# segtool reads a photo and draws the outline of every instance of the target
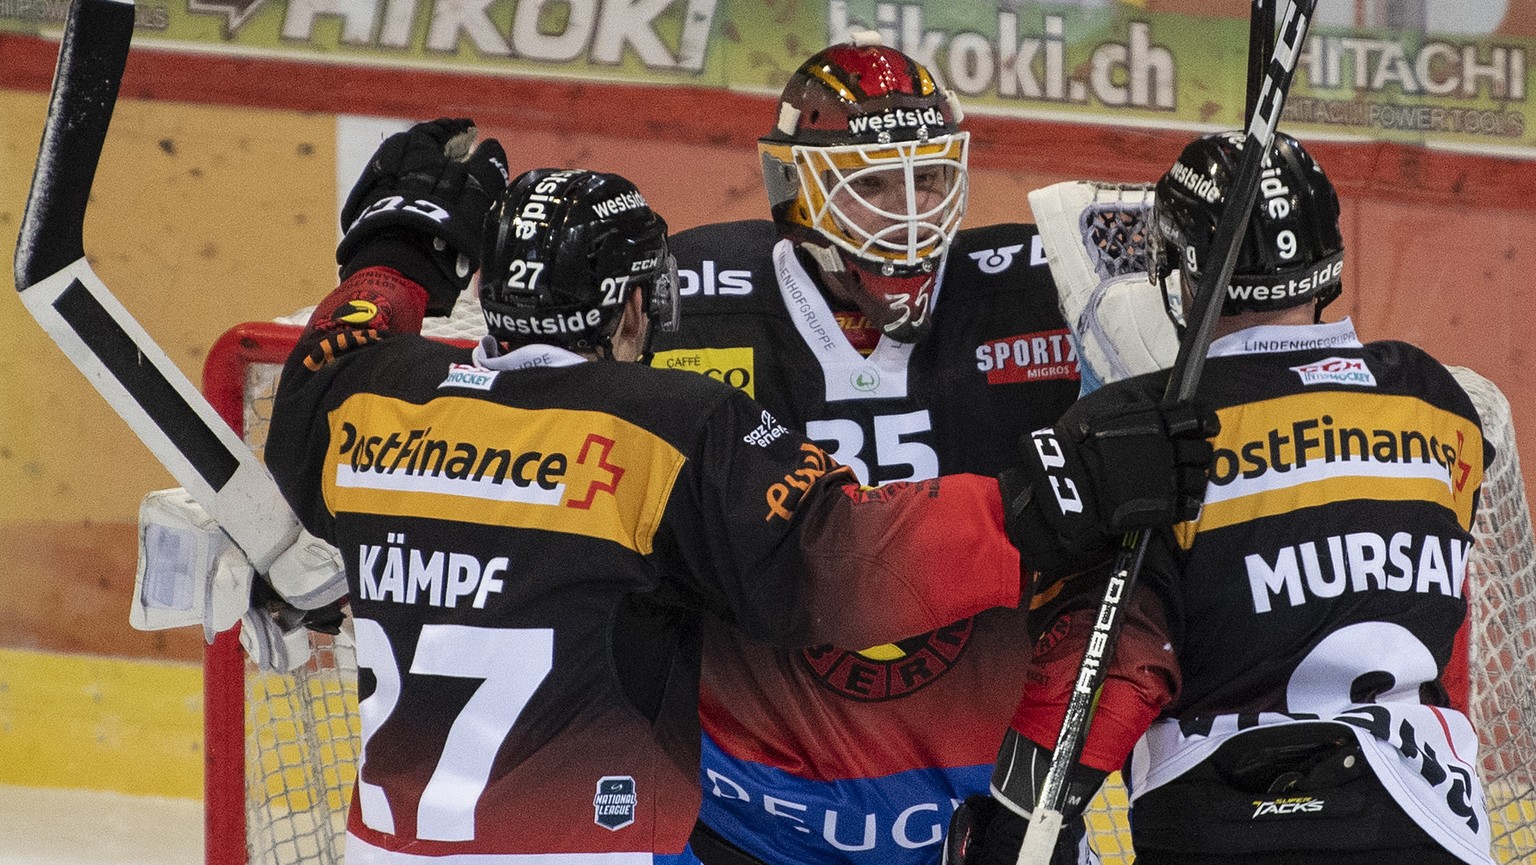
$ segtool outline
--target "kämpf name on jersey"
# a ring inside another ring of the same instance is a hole
[[[1388,537],[1372,532],[1354,532],[1284,547],[1272,555],[1248,554],[1244,560],[1255,613],[1269,613],[1277,602],[1297,608],[1310,600],[1336,598],[1347,592],[1381,591],[1410,592],[1461,598],[1471,542],[1461,539],[1397,532]]]
[[[388,545],[360,544],[358,559],[358,579],[361,599],[366,600],[413,604],[424,600],[429,606],[454,608],[467,598],[473,608],[484,609],[490,592],[501,592],[504,587],[502,576],[509,569],[510,559],[502,555],[485,561],[469,553],[403,547],[406,538],[400,533],[389,533]]]

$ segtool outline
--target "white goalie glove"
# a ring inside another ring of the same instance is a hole
[[[1067,181],[1029,192],[1029,198],[1064,316],[1078,343],[1085,393],[1101,384],[1171,366],[1178,349],[1178,336],[1163,307],[1161,291],[1147,280],[1146,241],[1151,231],[1152,185]]]
[[[214,519],[182,487],[149,492],[141,503],[139,518],[139,553],[130,624],[141,631],[201,625],[207,642],[240,622],[240,639],[248,654],[264,670],[288,672],[304,664],[310,656],[308,628],[331,631],[340,619],[335,608],[347,589],[339,553],[328,544],[303,531],[275,561],[266,575],[258,576],[250,562]]]

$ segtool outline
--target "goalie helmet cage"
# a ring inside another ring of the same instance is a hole
[[[355,654],[346,628],[340,636],[311,635],[313,658],[291,676],[262,673],[246,660],[234,629],[220,635],[205,656],[205,844],[207,865],[330,865],[342,862],[346,811],[354,778],[359,732]],[[1527,624],[1536,614],[1536,552],[1508,402],[1493,383],[1467,368],[1452,368],[1478,408],[1498,457],[1486,476],[1467,581],[1472,613],[1445,679],[1453,695],[1464,700],[1481,739],[1480,755],[1496,859],[1501,863],[1536,862],[1536,633]],[[205,396],[258,454],[262,454],[278,370],[295,344],[306,312],[285,319],[236,325],[211,348],[204,371]],[[1130,865],[1132,858],[1126,794],[1116,774],[1099,794],[1088,813],[1090,841],[1106,865]],[[485,332],[473,294],[467,292],[451,317],[425,320],[427,336],[467,342]]]

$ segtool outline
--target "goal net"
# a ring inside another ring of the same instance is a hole
[[[339,637],[311,634],[313,657],[291,676],[262,673],[247,662],[234,631],[225,632],[209,649],[205,660],[206,852],[208,865],[325,865],[340,863],[358,745],[356,661],[346,628]],[[1504,863],[1536,862],[1536,632],[1526,624],[1536,613],[1536,551],[1508,402],[1491,382],[1469,369],[1452,368],[1480,410],[1486,434],[1499,454],[1487,473],[1466,584],[1472,612],[1446,682],[1480,731],[1482,765],[1497,861]],[[279,367],[294,345],[307,310],[288,319],[238,325],[224,334],[211,350],[204,371],[204,393],[258,455],[262,454]],[[1125,792],[1115,775],[1095,800],[1088,816],[1091,843],[1107,865],[1129,865],[1133,861]],[[473,294],[467,292],[451,317],[425,320],[424,333],[437,338],[469,341],[484,332]]]

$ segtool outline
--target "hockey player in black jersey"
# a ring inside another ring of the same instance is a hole
[[[969,139],[958,102],[923,65],[864,33],[814,54],[791,78],[759,149],[773,219],[708,225],[682,232],[673,240],[680,267],[683,315],[678,332],[659,335],[655,365],[704,373],[750,393],[790,428],[804,431],[870,485],[959,472],[995,474],[1013,463],[1020,434],[1053,423],[1079,394],[1079,362],[1033,225],[1007,224],[961,229],[967,199]],[[704,803],[695,846],[708,863],[932,865],[940,858],[942,835],[955,801],[984,790],[1028,662],[1027,610],[994,610],[901,642],[882,645],[843,643],[787,651],[731,629],[706,625],[701,710],[704,733]]]
[[[1361,342],[1349,318],[1323,324],[1321,310],[1340,293],[1345,268],[1338,199],[1325,174],[1297,140],[1277,133],[1197,392],[1222,420],[1200,517],[1153,534],[1136,596],[1076,774],[1079,793],[1090,796],[1108,771],[1125,768],[1137,865],[1438,865],[1491,863],[1489,825],[1477,771],[1477,738],[1466,715],[1452,707],[1441,680],[1467,612],[1466,569],[1481,478],[1491,456],[1471,401],[1447,369],[1419,349],[1401,342]],[[1049,606],[1058,621],[1036,648],[1035,667],[994,774],[995,797],[966,802],[952,826],[948,860],[955,865],[1013,865],[1090,631],[1101,586],[1066,587]],[[1151,276],[1178,327],[1202,268],[1215,267],[1210,246],[1241,154],[1242,133],[1221,133],[1191,142],[1155,189]],[[1041,443],[1060,442],[1079,411],[1096,411],[1117,393],[1085,397]],[[1129,380],[1151,399],[1164,391],[1166,372]],[[1027,460],[1038,495],[1053,470]]]
[[[652,369],[639,362],[654,328],[667,326],[678,305],[665,224],[628,180],[578,169],[539,169],[506,184],[505,155],[466,120],[438,120],[385,139],[343,207],[342,284],[320,302],[281,376],[266,452],[269,467],[307,530],[341,550],[356,637],[362,738],[346,842],[348,861],[404,865],[437,858],[459,862],[694,862],[686,847],[699,802],[697,686],[700,622],[708,617],[774,644],[881,644],[1021,599],[1021,572],[995,479],[972,473],[865,491],[851,471],[736,388],[695,375]],[[489,333],[472,350],[421,337],[422,316],[445,314],[476,271]],[[1176,464],[1209,454],[1208,441],[1149,434],[1145,481],[1171,503],[1182,499]]]

